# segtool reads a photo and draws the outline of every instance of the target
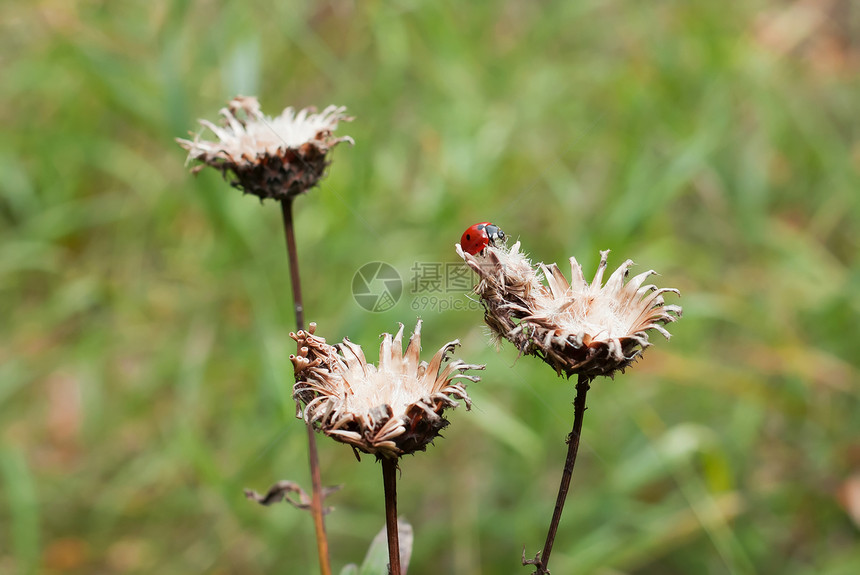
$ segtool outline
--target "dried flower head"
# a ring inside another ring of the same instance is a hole
[[[518,241],[510,249],[490,247],[484,256],[465,253],[458,244],[457,252],[481,279],[475,289],[485,308],[485,321],[497,337],[508,339],[524,354],[535,355],[568,377],[575,374],[592,378],[599,375],[612,376],[615,371],[625,369],[649,346],[648,333],[652,328],[668,338],[670,334],[663,326],[678,319],[682,311],[680,306],[665,304],[663,294],[670,292],[679,294],[678,290],[643,284],[648,277],[656,273],[652,269],[625,281],[633,261],[627,260],[602,284],[609,251],[602,251],[599,267],[591,284],[585,280],[580,263],[570,257],[572,279],[569,283],[556,264],[534,266],[520,250]]]
[[[444,365],[459,341],[449,342],[434,355],[429,364],[419,359],[421,321],[419,320],[405,352],[402,347],[403,324],[395,336],[383,333],[378,366],[368,363],[361,348],[347,340],[336,346],[328,345],[324,339],[314,335],[315,325],[291,335],[298,345],[298,353],[291,356],[295,372],[294,397],[297,401],[298,415],[331,437],[366,453],[392,458],[424,449],[449,422],[442,417],[444,410],[458,405],[457,399],[463,400],[469,409],[471,405],[463,380],[475,382],[480,378],[463,373],[468,370],[481,370],[485,366],[468,364],[458,359]]]
[[[177,139],[178,143],[189,152],[188,160],[198,160],[204,163],[192,169],[195,174],[205,165],[218,169],[233,186],[264,199],[271,198],[280,200],[298,195],[317,185],[328,165],[327,156],[331,148],[343,141],[354,143],[350,136],[334,137],[333,133],[340,121],[348,121],[352,119],[344,114],[346,108],[330,106],[317,115],[312,109],[304,109],[296,113],[290,106],[274,119],[264,115],[256,98],[238,96],[229,103],[227,108],[220,110],[224,125],[219,127],[206,120],[198,121],[217,136],[217,141],[201,140],[199,134],[192,140]]]

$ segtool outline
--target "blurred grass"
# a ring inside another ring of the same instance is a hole
[[[351,276],[366,261],[387,260],[407,278],[413,262],[454,262],[453,244],[468,224],[489,218],[522,242],[538,261],[561,261],[573,254],[593,271],[600,249],[612,249],[611,265],[629,258],[661,272],[660,284],[682,288],[685,318],[626,375],[594,384],[582,451],[552,562],[555,573],[852,573],[860,571],[858,528],[845,508],[860,498],[843,487],[860,472],[858,346],[860,342],[860,124],[857,113],[860,16],[851,2],[659,2],[328,3],[70,2],[48,1],[0,6],[0,306],[0,573],[307,573],[315,569],[311,519],[288,507],[261,509],[243,500],[242,487],[264,489],[280,478],[307,482],[306,446],[289,394],[292,312],[278,210],[237,194],[212,173],[189,176],[175,142],[237,93],[257,94],[270,114],[286,106],[345,104],[357,120],[342,127],[357,146],[337,148],[328,179],[296,206],[308,315],[331,341],[345,336],[372,349],[380,333],[415,321],[409,293],[386,314],[366,314],[350,297]],[[535,553],[545,536],[571,419],[572,387],[536,362],[488,347],[478,311],[425,312],[425,353],[458,336],[463,358],[488,365],[471,414],[459,409],[437,447],[403,462],[400,508],[416,529],[411,573],[517,573],[520,549]],[[379,468],[369,460],[356,463],[347,447],[322,441],[323,481],[346,484],[328,521],[335,567],[360,561],[383,519]]]

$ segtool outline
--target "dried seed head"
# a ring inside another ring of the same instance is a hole
[[[475,289],[485,308],[485,321],[495,334],[510,341],[523,353],[540,357],[560,374],[593,377],[600,375],[610,376],[630,365],[649,345],[648,332],[653,329],[669,339],[670,335],[663,325],[676,321],[683,311],[680,306],[665,304],[663,294],[670,292],[679,294],[678,290],[643,284],[648,277],[656,273],[652,269],[624,282],[633,261],[627,259],[603,284],[603,278],[607,265],[608,250],[601,252],[601,261],[592,283],[585,281],[580,264],[570,257],[572,279],[569,283],[556,264],[533,266],[526,256],[519,251],[520,245],[518,241],[510,249],[489,247],[485,256],[467,254],[457,244],[456,251],[481,279]]]
[[[463,400],[470,409],[471,403],[465,389],[465,381],[477,382],[479,378],[463,372],[483,369],[484,365],[472,365],[459,360],[448,362],[450,353],[460,343],[456,340],[445,345],[434,355],[429,364],[419,359],[421,321],[419,320],[405,352],[402,347],[403,324],[395,336],[383,333],[378,366],[368,363],[361,348],[347,340],[337,346],[328,345],[323,338],[313,335],[314,324],[309,332],[301,331],[290,335],[297,341],[298,353],[292,356],[296,380],[294,391],[299,416],[312,423],[325,434],[366,453],[392,458],[424,449],[449,422],[441,416],[446,408],[458,406],[456,399]]]
[[[350,121],[343,107],[330,106],[317,115],[310,109],[303,109],[297,113],[291,108],[287,108],[278,116],[273,118],[263,115],[256,98],[237,96],[221,112],[223,126],[219,127],[206,120],[199,122],[217,136],[217,141],[202,140],[199,134],[194,136],[193,140],[177,139],[178,143],[189,152],[188,159],[204,162],[192,170],[195,174],[205,165],[218,169],[233,186],[264,199],[271,198],[280,200],[298,195],[317,185],[328,165],[327,156],[331,148],[343,141],[354,143],[350,136],[334,137],[333,133],[340,121]]]

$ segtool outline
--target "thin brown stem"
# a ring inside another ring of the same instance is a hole
[[[590,387],[591,378],[583,375],[579,375],[576,387],[576,396],[574,402],[574,419],[573,428],[567,439],[568,449],[554,511],[543,550],[539,557],[534,575],[549,575],[548,565],[561,516],[569,489],[580,440],[582,425],[586,408],[586,395]]]
[[[324,521],[322,487],[320,469],[314,431],[311,423],[307,422],[306,426],[308,438],[309,462],[310,466],[312,490],[311,511],[314,520],[320,570],[321,575],[331,575],[331,571],[327,538]],[[281,201],[282,212],[290,270],[290,275],[296,318],[297,330],[305,329],[303,304],[292,211],[293,196]]]
[[[304,313],[299,270],[292,211],[293,197],[281,200],[281,204],[290,270],[290,274],[296,319],[297,329],[301,330],[305,329],[304,318]]]
[[[383,479],[385,500],[386,521],[389,557],[389,575],[401,575],[398,523],[397,520],[397,506],[396,483],[397,460],[383,457],[382,462]]]
[[[321,575],[331,575],[327,537],[324,520],[321,475],[314,431],[311,423],[307,423],[306,427],[308,436],[309,458],[311,475],[312,493],[311,510],[314,520]]]

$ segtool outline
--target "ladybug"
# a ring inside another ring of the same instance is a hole
[[[497,226],[489,222],[484,222],[471,225],[463,234],[460,242],[462,249],[472,255],[476,255],[484,251],[488,246],[497,247],[503,246],[506,239],[505,233]]]

